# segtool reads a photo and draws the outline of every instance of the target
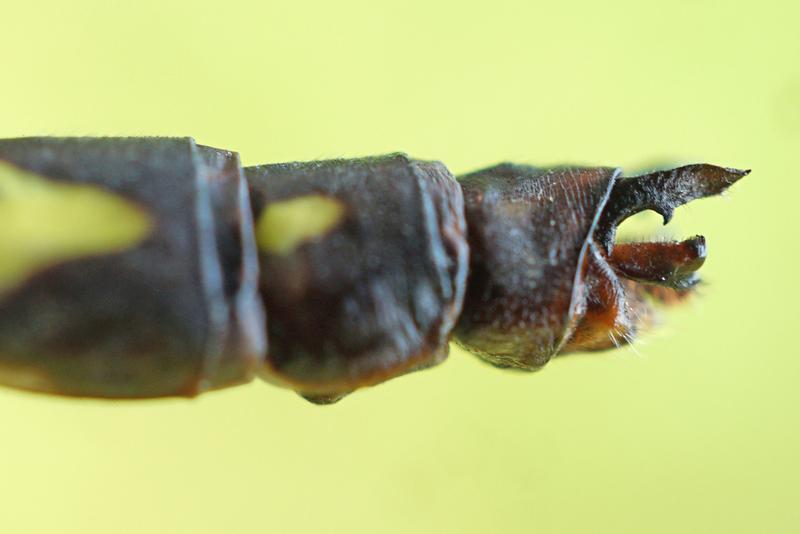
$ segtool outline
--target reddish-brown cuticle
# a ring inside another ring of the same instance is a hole
[[[621,275],[629,279],[641,282],[658,284],[680,289],[685,289],[694,285],[699,279],[696,272],[703,264],[707,255],[707,248],[704,236],[696,236],[681,242],[666,242],[620,243],[614,245],[609,260],[615,270]]]

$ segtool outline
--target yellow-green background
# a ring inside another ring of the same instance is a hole
[[[0,1],[0,137],[27,135],[193,135],[201,142],[241,151],[245,163],[360,155],[405,150],[418,157],[441,159],[458,173],[498,161],[612,164],[634,168],[656,161],[703,161],[755,169],[725,200],[707,200],[677,213],[678,236],[704,232],[711,246],[702,298],[669,316],[668,325],[632,351],[563,358],[535,375],[502,372],[456,349],[447,364],[354,395],[334,407],[315,407],[286,391],[258,383],[194,399],[123,403],[66,400],[0,390],[0,533],[220,533],[526,532],[785,533],[800,531],[800,416],[800,356],[797,346],[797,163],[800,145],[800,9],[795,1],[548,2],[380,1]]]

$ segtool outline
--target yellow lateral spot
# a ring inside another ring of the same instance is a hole
[[[17,284],[37,271],[54,264],[86,256],[113,253],[133,247],[148,236],[153,226],[151,218],[135,204],[95,186],[55,182],[40,175],[23,170],[6,162],[0,161],[0,292]]]
[[[263,252],[281,255],[288,255],[303,243],[322,237],[328,233],[339,224],[345,213],[345,207],[340,201],[326,196],[314,194],[294,198],[269,204],[260,215],[256,228],[258,246]]]

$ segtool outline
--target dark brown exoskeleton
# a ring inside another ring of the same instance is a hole
[[[651,317],[651,302],[679,302],[692,290],[707,250],[702,236],[681,242],[615,243],[616,228],[628,215],[654,209],[668,222],[675,207],[698,198],[719,194],[748,172],[699,164],[624,179],[618,169],[569,167],[543,169],[506,163],[455,179],[441,163],[418,161],[399,154],[368,158],[268,165],[241,169],[237,154],[198,145],[191,139],[139,138],[29,138],[0,141],[0,382],[24,389],[67,395],[112,398],[184,396],[247,382],[255,375],[295,390],[313,402],[329,403],[355,390],[444,360],[450,339],[497,366],[537,369],[557,354],[613,348],[633,339]]]
[[[616,228],[625,218],[644,210],[656,210],[668,223],[676,207],[698,198],[719,194],[749,172],[706,165],[692,165],[632,178],[623,178],[618,168],[542,168],[505,164],[464,176],[459,182],[464,190],[471,256],[470,278],[464,310],[455,331],[456,341],[498,366],[537,369],[556,354],[611,348],[632,340],[651,315],[651,300],[669,302],[682,299],[699,280],[696,272],[706,257],[705,240],[701,235],[683,242],[614,243]]]

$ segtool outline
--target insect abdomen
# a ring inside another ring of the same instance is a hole
[[[442,163],[418,161],[399,154],[369,158],[269,165],[241,169],[237,154],[199,145],[189,138],[32,138],[0,141],[0,383],[31,390],[75,396],[118,398],[185,396],[246,382],[256,375],[291,388],[315,402],[331,402],[356,389],[438,363],[446,357],[450,337],[495,365],[537,369],[557,353],[608,348],[631,339],[650,314],[648,299],[677,302],[690,291],[706,252],[702,236],[682,243],[638,243],[614,249],[615,225],[634,212],[654,208],[668,219],[676,205],[721,192],[747,172],[701,164],[623,180],[618,169],[565,167],[545,169],[505,164],[467,175],[458,183]]]

